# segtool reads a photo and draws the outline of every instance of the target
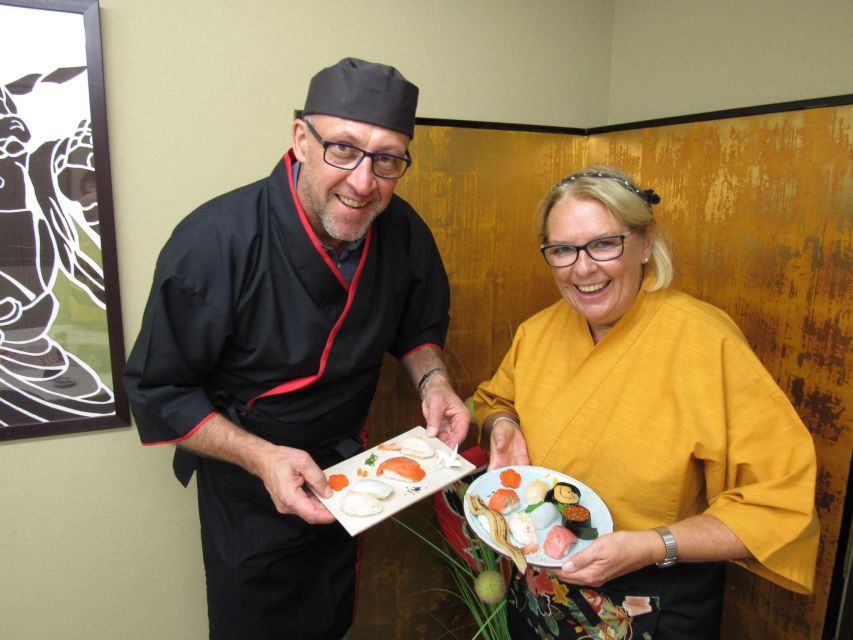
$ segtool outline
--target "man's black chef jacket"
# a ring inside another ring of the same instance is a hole
[[[399,358],[426,343],[443,347],[449,320],[449,285],[432,233],[414,210],[396,195],[368,231],[355,277],[348,284],[320,245],[296,197],[292,169],[295,159],[291,151],[277,164],[270,177],[221,196],[201,206],[178,225],[160,255],[138,338],[128,360],[124,380],[142,441],[147,444],[178,442],[192,434],[214,412],[229,413],[250,430],[275,443],[311,450],[356,434],[365,422],[385,351]]]

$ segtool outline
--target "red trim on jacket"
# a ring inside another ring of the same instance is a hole
[[[401,356],[400,359],[401,360],[421,349],[427,347],[433,347],[437,349],[439,353],[443,353],[443,348],[437,344],[431,343],[425,343],[420,345],[413,348]]]
[[[210,413],[200,421],[187,433],[175,439],[153,442],[143,443],[144,446],[151,446],[165,444],[174,444],[182,441],[188,438],[198,431],[201,427],[215,416],[219,414],[215,411]]]
[[[292,149],[285,154],[284,159],[288,177],[289,187],[301,222],[308,236],[316,250],[327,264],[346,291],[350,289],[350,283],[347,282],[320,242],[307,217],[298,198],[296,187],[293,177],[293,163],[296,159]]]
[[[361,275],[369,253],[373,227],[369,227],[366,234],[361,257],[352,282],[348,285],[320,245],[319,241],[308,223],[304,212],[295,195],[291,162],[293,157],[291,149],[285,158],[291,190],[303,225],[317,250],[324,258],[344,284],[348,291],[347,302],[341,314],[330,332],[321,356],[318,370],[315,374],[293,379],[278,385],[251,399],[246,405],[250,407],[261,398],[273,395],[279,395],[292,392],[309,386],[321,378],[325,371],[329,355],[335,339],[354,301]]]

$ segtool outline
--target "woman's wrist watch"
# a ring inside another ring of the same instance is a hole
[[[656,566],[660,568],[666,568],[675,565],[677,561],[678,550],[676,540],[668,528],[662,527],[653,528],[662,538],[665,545],[665,556],[662,561],[656,562]]]

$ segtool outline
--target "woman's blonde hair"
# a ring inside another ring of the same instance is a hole
[[[594,165],[565,178],[552,188],[542,201],[538,213],[538,226],[540,241],[544,244],[548,244],[547,227],[549,215],[555,205],[571,197],[596,200],[606,207],[615,218],[627,226],[643,235],[654,234],[652,256],[646,268],[655,278],[646,288],[650,291],[664,289],[672,282],[674,271],[671,255],[665,241],[657,229],[651,207],[661,200],[653,190],[640,190],[629,175],[613,167],[602,165]]]

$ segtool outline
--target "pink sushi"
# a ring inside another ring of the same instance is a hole
[[[572,544],[577,541],[577,537],[568,528],[558,525],[550,529],[543,543],[543,549],[548,556],[555,559],[560,559],[565,556]]]

